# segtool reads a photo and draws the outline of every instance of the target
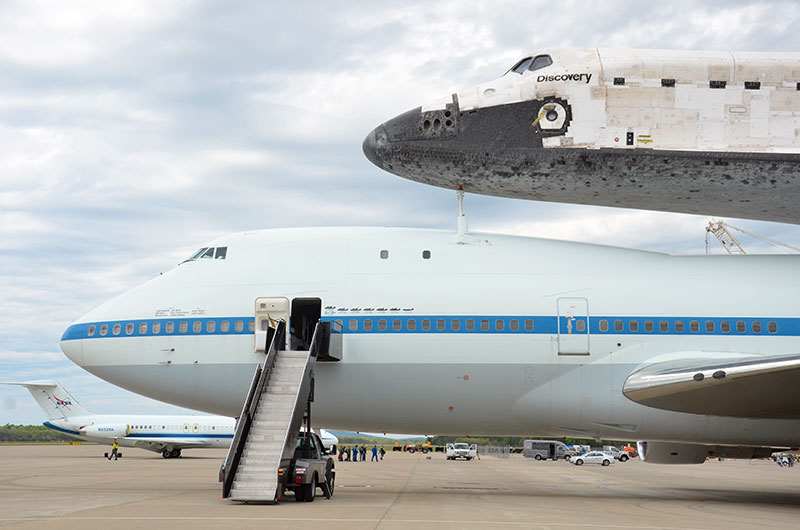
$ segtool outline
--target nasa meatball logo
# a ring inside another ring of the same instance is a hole
[[[585,81],[587,85],[591,79],[593,74],[589,73],[581,73],[579,74],[568,74],[546,75],[539,75],[537,78],[537,82],[571,81],[577,81],[575,82]]]

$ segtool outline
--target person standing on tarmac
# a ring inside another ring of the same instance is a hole
[[[119,447],[117,439],[114,439],[112,443],[112,452],[108,457],[109,460],[117,460],[118,458],[118,451]]]
[[[380,449],[380,460],[382,461],[386,452],[383,446]]]
[[[353,451],[353,462],[357,462],[358,460],[358,456],[359,452],[358,447],[359,446],[355,445],[353,447],[352,453]]]
[[[378,460],[378,452],[377,445],[374,445],[372,449],[372,453],[371,462],[377,462]]]
[[[361,461],[364,462],[366,461],[366,456],[367,450],[365,445],[362,445],[360,449],[361,457]]]

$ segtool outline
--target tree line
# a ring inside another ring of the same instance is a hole
[[[42,425],[21,425],[7,424],[0,426],[0,443],[5,442],[58,442],[75,441],[75,438],[54,430]]]

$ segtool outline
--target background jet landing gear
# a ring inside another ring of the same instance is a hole
[[[162,457],[166,459],[171,458],[179,458],[181,455],[181,449],[173,449],[165,448],[162,452]]]

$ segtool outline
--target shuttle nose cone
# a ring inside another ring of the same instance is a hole
[[[375,165],[380,168],[383,168],[383,162],[381,156],[379,156],[377,138],[379,134],[385,139],[385,132],[383,132],[383,126],[381,125],[369,133],[363,142],[362,149],[366,157]]]
[[[73,362],[79,366],[84,366],[83,351],[83,330],[84,324],[73,324],[67,328],[61,338],[60,345],[63,353]]]

